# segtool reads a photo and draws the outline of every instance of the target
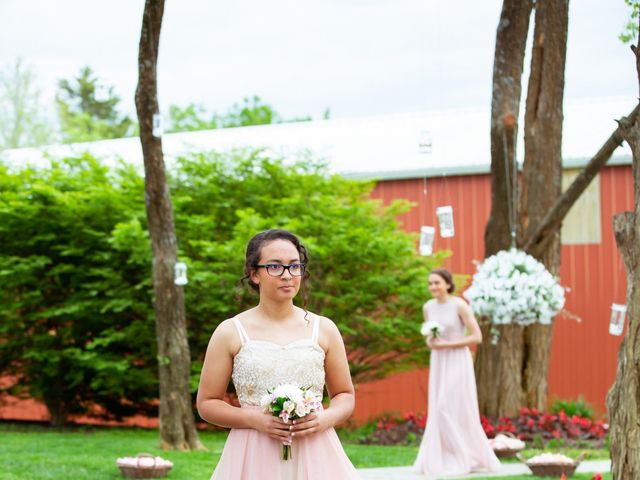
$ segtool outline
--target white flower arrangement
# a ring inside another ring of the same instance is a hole
[[[487,259],[479,265],[470,287],[464,294],[476,314],[488,317],[493,325],[516,324],[526,326],[536,323],[550,324],[554,316],[563,308],[565,300],[565,290],[543,264],[521,250],[512,249],[501,251]]]
[[[421,329],[421,334],[426,337],[436,338],[442,333],[443,329],[442,325],[437,322],[433,320],[428,320],[422,324]]]

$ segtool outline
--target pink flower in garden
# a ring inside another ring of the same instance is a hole
[[[573,427],[569,427],[567,431],[569,436],[575,438],[580,436],[580,431],[578,427],[572,426]]]
[[[425,413],[425,415],[419,418],[417,424],[420,428],[426,428],[427,416]]]

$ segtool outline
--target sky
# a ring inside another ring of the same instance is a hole
[[[170,104],[200,103],[210,110],[222,112],[246,96],[258,95],[285,118],[308,116],[319,118],[328,107],[333,118],[355,117],[428,110],[489,106],[496,29],[502,3],[498,0],[322,0],[238,0],[222,2],[207,0],[167,0],[160,44],[158,81],[160,108],[166,110]],[[58,79],[74,77],[83,65],[89,65],[122,99],[122,110],[134,113],[133,96],[137,80],[137,52],[144,4],[143,0],[0,0],[0,65],[7,65],[19,57],[34,68],[44,99],[51,103]],[[623,0],[571,0],[565,90],[565,99],[637,95],[638,85],[632,53],[617,38],[628,19],[628,9]]]

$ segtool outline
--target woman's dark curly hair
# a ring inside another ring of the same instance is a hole
[[[256,234],[249,242],[246,249],[244,272],[244,276],[240,279],[241,284],[247,283],[254,291],[259,292],[259,286],[252,281],[250,277],[253,272],[257,269],[260,262],[262,247],[268,243],[275,240],[285,240],[290,242],[294,245],[300,256],[300,262],[307,265],[309,258],[307,250],[301,243],[297,236],[286,230],[280,229],[271,229]],[[305,267],[301,285],[301,294],[305,310],[308,298],[307,281],[310,275]]]

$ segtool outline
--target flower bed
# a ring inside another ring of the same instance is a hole
[[[490,438],[501,432],[509,432],[526,442],[541,440],[545,444],[550,440],[563,440],[569,445],[587,442],[592,444],[594,448],[601,448],[604,444],[604,439],[608,430],[608,425],[602,421],[596,421],[575,415],[570,417],[561,411],[556,415],[543,413],[533,409],[522,408],[518,417],[502,417],[492,421],[486,418],[481,418],[482,424],[486,434]]]
[[[419,442],[424,432],[427,417],[426,414],[417,414],[410,412],[401,417],[389,416],[381,417],[376,423],[372,432],[360,440],[360,443],[366,444],[385,445],[410,445]]]
[[[562,411],[556,415],[543,413],[536,410],[523,408],[518,416],[494,418],[481,417],[481,423],[488,438],[492,438],[501,433],[509,433],[528,443],[532,442],[539,447],[544,447],[551,441],[562,441],[568,446],[583,446],[587,445],[592,448],[603,448],[609,425],[602,421],[595,421],[587,418],[567,415]],[[424,433],[427,415],[410,412],[402,416],[386,416],[378,419],[372,432],[362,439],[360,443],[382,445],[417,444]]]

